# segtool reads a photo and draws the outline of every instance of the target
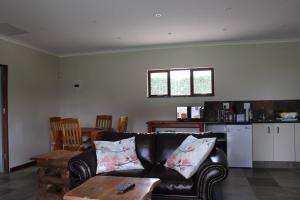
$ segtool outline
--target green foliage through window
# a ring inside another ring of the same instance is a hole
[[[151,91],[152,95],[167,95],[168,93],[168,76],[167,72],[160,72],[156,73],[151,73],[150,77],[151,83]]]
[[[210,70],[203,70],[199,71],[193,71],[193,78],[194,84],[193,82],[194,88],[194,94],[208,94],[212,93],[212,83],[211,85],[212,79],[212,71]]]
[[[171,96],[184,96],[189,95],[191,94],[190,87],[190,70],[173,70],[175,71],[170,71],[171,87]]]

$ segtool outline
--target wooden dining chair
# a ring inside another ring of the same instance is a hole
[[[91,144],[89,144],[83,143],[82,134],[79,119],[73,118],[66,118],[61,120],[62,131],[63,135],[63,149],[66,150],[70,150],[75,151],[89,149],[87,148],[91,147]]]
[[[60,150],[63,148],[62,145],[62,136],[61,121],[61,117],[50,117],[48,120],[49,131],[51,140],[51,151]]]
[[[128,117],[126,116],[120,116],[118,122],[117,132],[126,132],[127,130],[128,121]]]
[[[96,118],[96,128],[107,129],[111,129],[112,127],[112,116],[110,115],[97,115]]]

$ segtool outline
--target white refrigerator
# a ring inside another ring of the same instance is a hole
[[[252,125],[228,125],[226,126],[227,138],[227,156],[229,167],[245,167],[252,168]]]

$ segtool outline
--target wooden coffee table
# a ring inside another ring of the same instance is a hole
[[[64,193],[66,193],[69,189],[69,180],[68,161],[73,157],[81,153],[81,151],[56,150],[48,153],[32,157],[31,159],[37,161],[37,166],[39,167],[38,172],[38,195],[37,199],[44,200],[58,200],[62,199]],[[53,187],[60,189],[60,193],[53,193],[47,192]]]
[[[151,199],[152,191],[155,186],[159,185],[161,179],[153,178],[139,178],[127,177],[105,176],[96,176],[91,178],[76,188],[75,188],[64,195],[64,200],[121,200],[119,199],[128,200],[142,200]],[[122,194],[118,194],[116,188],[128,182],[135,183],[135,187],[127,192]]]

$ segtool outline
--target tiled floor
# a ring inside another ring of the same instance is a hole
[[[229,174],[228,178],[222,183],[220,199],[227,200],[300,200],[300,169],[245,169],[231,168]]]
[[[33,167],[12,173],[8,175],[4,175],[0,173],[0,199],[3,200],[35,200],[36,198],[37,180],[36,182],[37,173],[37,169],[36,167]]]
[[[227,179],[223,182],[218,196],[218,200],[300,200],[300,169],[243,169],[231,168]],[[33,167],[7,175],[0,175],[0,200],[32,200],[36,199],[36,187],[37,189],[36,175],[37,167]]]

